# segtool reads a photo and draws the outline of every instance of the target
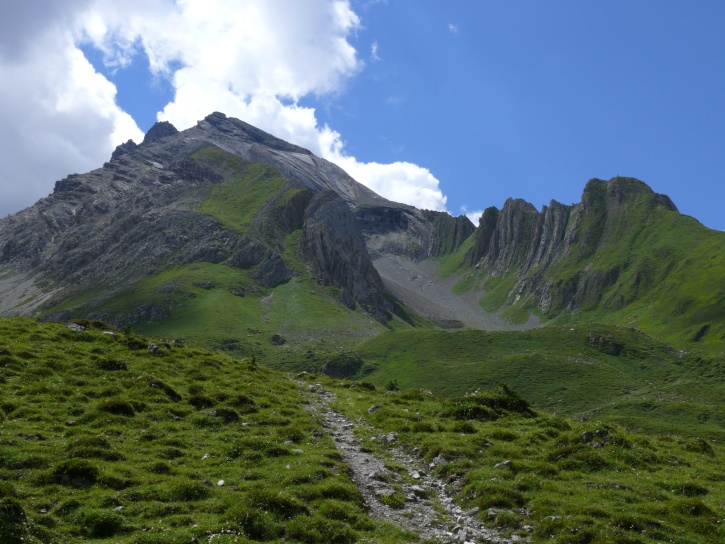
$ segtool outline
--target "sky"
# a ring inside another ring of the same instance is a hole
[[[522,198],[540,208],[553,199],[566,204],[578,202],[588,179],[631,175],[672,198],[681,212],[693,216],[709,228],[725,231],[725,3],[721,0],[611,0],[607,2],[515,0],[175,0],[1,0],[0,5],[0,217],[20,210],[52,192],[55,180],[102,166],[117,144],[133,138],[138,144],[154,122],[165,119],[182,131],[215,110],[236,117],[333,161],[384,197],[421,207],[468,215],[475,223],[483,208],[503,205],[507,197]]]

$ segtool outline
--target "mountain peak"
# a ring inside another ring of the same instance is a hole
[[[146,145],[177,133],[179,131],[169,121],[161,121],[154,124],[147,132],[141,145]]]
[[[671,211],[679,211],[668,195],[656,193],[644,182],[635,178],[622,176],[616,176],[607,181],[596,178],[589,180],[584,189],[582,197],[582,203],[585,209],[599,202],[605,202],[616,205],[629,201],[644,199]]]

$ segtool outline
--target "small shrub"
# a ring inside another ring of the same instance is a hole
[[[494,440],[500,440],[505,442],[509,442],[513,441],[518,437],[516,433],[503,429],[493,429],[490,433],[490,438]]]
[[[0,500],[0,527],[4,524],[21,524],[26,522],[26,514],[20,502],[16,499],[12,497],[7,497]]]
[[[249,496],[250,506],[254,508],[258,508],[272,513],[279,518],[286,520],[301,514],[309,515],[309,511],[306,505],[301,501],[295,497],[290,495],[283,491],[277,491],[254,489]]]
[[[27,524],[26,514],[20,502],[14,498],[5,498],[0,500],[0,541],[4,544],[21,544],[26,542],[27,532],[26,528]]]
[[[149,469],[150,472],[158,474],[169,474],[172,472],[172,468],[166,462],[162,461],[157,461],[150,466]]]
[[[714,516],[713,511],[704,503],[698,499],[687,499],[678,502],[675,506],[675,511],[688,516]]]
[[[17,492],[13,486],[10,482],[0,481],[0,498],[11,497],[17,497]]]
[[[217,417],[221,419],[224,424],[228,424],[238,422],[240,418],[238,414],[235,410],[228,408],[218,408],[213,411],[213,414]]]
[[[397,379],[393,379],[389,381],[388,381],[385,386],[386,391],[399,391],[400,389],[399,384]]]
[[[213,407],[216,403],[214,400],[200,392],[196,392],[189,401],[189,405],[190,404],[199,410]]]
[[[291,441],[296,444],[302,443],[307,437],[307,433],[302,429],[295,425],[293,426],[287,427],[280,430],[280,436],[286,440]]]
[[[455,421],[451,427],[451,432],[455,432],[465,434],[476,434],[477,430],[473,423],[469,421]]]
[[[293,540],[309,544],[327,543],[332,544],[345,544],[357,541],[356,532],[348,526],[340,522],[316,516],[310,517],[302,516],[294,519],[285,526],[286,536]]]
[[[421,422],[414,422],[411,426],[412,432],[425,433],[432,433],[437,431],[433,424],[427,421]]]
[[[125,456],[121,453],[114,450],[91,447],[78,447],[68,450],[68,457],[74,458],[91,459],[95,458],[110,461],[117,461],[125,459]]]
[[[238,409],[242,414],[249,413],[254,413],[258,411],[257,405],[254,400],[250,397],[244,394],[240,394],[233,398],[228,401],[228,403]]]
[[[258,508],[242,507],[238,507],[227,514],[226,519],[232,523],[240,526],[246,536],[255,541],[267,541],[275,538],[280,534],[280,529],[270,513]]]
[[[706,440],[700,438],[688,441],[685,444],[685,448],[687,451],[704,454],[712,457],[716,456],[714,451],[712,447]]]
[[[100,370],[109,371],[125,371],[129,369],[126,362],[113,359],[103,359],[96,362],[95,366]]]
[[[420,389],[410,389],[401,393],[400,398],[408,400],[422,401],[427,399],[431,397],[430,393],[424,390]]]
[[[68,449],[78,448],[85,447],[94,447],[98,448],[111,449],[111,445],[105,437],[99,436],[87,435],[83,435],[76,438],[68,445]]]
[[[68,516],[72,514],[82,506],[82,504],[79,500],[75,499],[70,499],[65,501],[58,505],[54,512],[57,516],[64,517]]]
[[[358,386],[365,389],[372,391],[376,391],[376,386],[369,382],[364,381],[360,382],[357,382]]]
[[[503,508],[515,508],[523,506],[526,501],[522,493],[513,488],[494,482],[486,480],[481,480],[465,486],[463,493],[469,497],[478,499],[478,507],[482,509],[487,509],[492,507]]]
[[[113,536],[123,531],[124,525],[124,520],[119,514],[113,511],[97,510],[83,510],[77,514],[77,522],[86,536],[93,538],[105,538]]]
[[[406,497],[401,493],[397,491],[391,494],[383,495],[379,497],[380,502],[392,508],[397,509],[401,509],[405,507]]]
[[[353,521],[358,518],[358,514],[355,508],[349,503],[331,499],[326,499],[320,501],[315,504],[317,514],[325,518],[346,521]]]
[[[494,526],[499,528],[514,529],[519,527],[520,522],[519,516],[514,513],[510,511],[501,511],[496,514],[494,522]]]
[[[69,485],[75,487],[86,487],[92,485],[97,481],[100,471],[93,463],[83,459],[71,459],[57,465],[52,471],[53,480],[62,485]]]
[[[493,391],[473,394],[455,398],[450,400],[446,409],[444,415],[458,419],[496,420],[507,412],[521,413],[527,415],[532,414],[529,404],[504,384]]]
[[[198,482],[183,481],[179,481],[174,483],[169,487],[166,498],[170,501],[178,501],[183,502],[200,500],[206,498],[210,495],[210,488]]]
[[[123,399],[116,398],[114,399],[109,399],[100,403],[97,408],[101,411],[122,416],[130,417],[135,415],[135,411],[132,405]]]

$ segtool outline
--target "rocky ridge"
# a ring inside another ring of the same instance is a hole
[[[532,204],[520,199],[508,199],[501,210],[494,207],[487,208],[482,215],[471,246],[464,259],[464,263],[478,270],[481,275],[492,277],[515,274],[516,280],[509,292],[509,298],[513,303],[526,296],[544,315],[555,315],[563,310],[575,311],[600,298],[605,290],[616,282],[621,271],[618,263],[605,271],[588,265],[564,282],[551,281],[550,274],[553,268],[566,259],[589,260],[604,246],[622,237],[637,220],[635,208],[639,206],[677,212],[677,208],[667,196],[655,193],[644,183],[633,178],[616,177],[609,181],[593,179],[587,183],[580,204],[566,205],[553,201],[539,212]]]

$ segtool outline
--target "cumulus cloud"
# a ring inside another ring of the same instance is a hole
[[[360,28],[360,21],[347,0],[183,0],[128,0],[122,3],[105,0],[69,0],[69,10],[49,10],[45,25],[26,17],[29,32],[44,41],[16,67],[21,81],[1,90],[17,94],[1,107],[10,111],[34,110],[36,124],[23,128],[22,115],[4,124],[10,133],[0,135],[4,142],[24,129],[31,139],[48,131],[47,148],[40,151],[27,144],[16,156],[45,155],[46,168],[34,167],[21,172],[0,166],[0,185],[5,195],[11,182],[33,179],[46,184],[72,171],[85,171],[105,161],[114,145],[131,137],[137,140],[141,136],[133,120],[115,105],[115,87],[92,68],[76,45],[80,43],[90,44],[102,52],[107,66],[121,69],[142,54],[147,56],[153,75],[170,79],[175,97],[158,114],[159,120],[167,120],[184,130],[214,110],[239,118],[337,163],[362,183],[390,199],[432,209],[445,209],[445,198],[435,177],[426,169],[404,161],[391,164],[363,163],[346,154],[341,134],[326,126],[319,126],[314,109],[300,106],[298,102],[304,96],[342,93],[347,82],[364,67],[347,38]],[[0,43],[0,76],[4,82],[9,63],[1,59],[5,49]],[[43,90],[34,96],[20,96],[37,84]]]
[[[68,11],[55,10],[54,2],[41,2],[49,9],[45,13],[34,4],[33,16],[25,17],[26,8],[18,6],[18,13],[8,13],[14,3],[2,4],[0,16],[2,30],[0,42],[0,116],[4,120],[0,125],[0,217],[29,205],[50,192],[54,181],[70,173],[86,171],[99,166],[108,158],[115,145],[123,139],[138,138],[141,134],[132,118],[118,108],[115,102],[116,87],[97,73],[76,46],[70,28],[71,17]],[[69,6],[83,6],[83,2],[68,2]],[[11,34],[5,34],[6,27],[12,27]]]

